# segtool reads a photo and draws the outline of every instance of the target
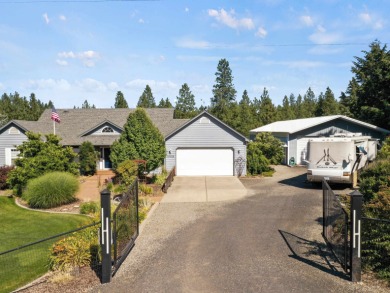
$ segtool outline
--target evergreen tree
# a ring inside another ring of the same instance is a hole
[[[359,86],[357,92],[357,111],[353,114],[357,117],[362,120],[384,128],[390,129],[390,65],[390,54],[385,44],[382,48],[380,41],[376,41],[370,44],[370,51],[363,51],[365,57],[355,57],[356,60],[353,63],[352,71]]]
[[[277,114],[275,106],[274,106],[266,88],[264,88],[263,92],[260,98],[260,100],[255,99],[256,105],[256,110],[258,114],[258,120],[260,123],[260,125],[265,125],[273,122],[277,120]]]
[[[0,107],[3,120],[6,124],[10,120],[14,119],[21,120],[29,120],[34,121],[38,120],[41,115],[45,109],[50,108],[51,104],[51,100],[49,103],[44,103],[37,99],[34,93],[31,93],[30,98],[22,97],[16,92],[13,94],[9,94],[4,93],[1,97],[0,102]]]
[[[155,98],[154,97],[152,93],[152,91],[149,85],[146,85],[146,86],[142,94],[139,99],[138,104],[137,102],[137,107],[148,108],[155,108],[156,106]]]
[[[254,110],[253,105],[248,95],[247,90],[244,90],[242,97],[238,105],[238,111],[237,124],[235,127],[235,129],[245,136],[249,137],[249,134],[250,130],[256,128],[257,126],[254,121]]]
[[[282,108],[281,106],[279,113],[280,113],[280,120],[291,120],[295,118],[295,116],[293,108],[290,104],[290,102],[293,102],[295,105],[295,98],[294,95],[290,95],[290,99],[285,96],[284,96],[282,104]],[[291,99],[292,96],[294,99]]]
[[[124,97],[123,93],[120,91],[118,91],[116,95],[115,101],[114,108],[128,108],[128,104]]]
[[[216,79],[215,83],[213,87],[213,96],[211,99],[211,105],[210,112],[223,121],[228,124],[231,124],[232,120],[232,115],[231,111],[235,104],[236,91],[234,87],[233,80],[232,72],[230,68],[229,63],[226,59],[221,59],[218,64],[217,69],[216,75]]]
[[[20,153],[18,158],[15,162],[16,168],[10,172],[8,179],[8,183],[12,186],[18,195],[21,195],[23,189],[29,180],[40,176],[47,173],[55,171],[68,172],[77,176],[79,172],[79,164],[74,161],[76,154],[71,147],[63,147],[60,143],[60,138],[53,134],[45,135],[45,141],[42,139],[40,134],[28,132],[26,133],[28,140],[22,143],[17,149]]]
[[[81,108],[84,109],[92,109],[96,108],[94,104],[93,105],[89,104],[90,103],[86,100],[85,100],[82,105]]]
[[[164,100],[162,97],[157,107],[160,108],[173,108],[173,107],[168,97]]]
[[[317,107],[317,101],[314,93],[311,89],[310,86],[304,96],[301,108],[301,118],[306,118],[315,117],[315,115]]]
[[[299,94],[296,101],[295,118],[298,119],[298,118],[302,118],[302,104],[303,100],[301,95]]]
[[[190,89],[187,83],[184,83],[179,91],[179,96],[176,97],[176,103],[175,107],[174,118],[192,118],[197,115],[197,110],[195,106],[195,98]]]
[[[94,175],[96,172],[96,165],[98,156],[92,143],[88,141],[84,141],[80,146],[79,155],[80,167],[80,171],[81,175]]]
[[[146,160],[146,171],[148,172],[157,168],[162,165],[166,154],[165,147],[165,141],[163,136],[160,132],[158,128],[154,125],[144,109],[138,107],[135,111],[129,114],[126,124],[124,125],[124,129],[120,136],[119,140],[115,141],[112,146],[110,158],[113,164],[115,170],[118,166],[118,165],[126,160],[134,160],[139,159]]]
[[[337,101],[335,98],[333,93],[329,87],[327,87],[325,94],[321,93],[318,99],[317,109],[316,112],[316,116],[324,116],[335,115],[339,114],[339,106]]]
[[[359,86],[355,78],[351,78],[353,79],[350,81],[348,86],[346,92],[342,92],[340,98],[339,97],[340,103],[340,110],[341,114],[354,118],[359,114],[357,105],[358,93]]]

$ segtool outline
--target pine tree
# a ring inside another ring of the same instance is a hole
[[[359,86],[355,78],[351,78],[353,79],[350,81],[348,86],[346,92],[342,92],[340,98],[339,96],[340,106],[340,110],[341,114],[354,118],[359,116],[359,110],[357,106],[357,103]]]
[[[277,120],[277,114],[275,106],[274,106],[266,88],[264,88],[262,95],[261,95],[259,100],[255,99],[256,104],[255,106],[258,118],[260,125],[265,125],[273,122]]]
[[[314,93],[311,89],[310,86],[304,96],[301,108],[301,118],[306,118],[315,117],[315,115],[317,107],[317,101]]]
[[[116,95],[115,101],[114,108],[128,108],[128,104],[124,97],[123,93],[120,91],[118,91]]]
[[[156,107],[156,103],[151,89],[149,85],[146,85],[146,86],[142,94],[139,99],[138,104],[137,102],[137,107],[148,108],[154,108]]]
[[[316,112],[316,116],[324,116],[335,115],[339,114],[339,106],[337,101],[335,98],[333,93],[329,87],[326,88],[325,94],[321,93],[318,99],[317,109]]]
[[[197,110],[195,106],[195,98],[190,89],[187,83],[184,83],[179,91],[179,96],[176,97],[176,103],[175,107],[174,118],[192,118],[197,115]]]
[[[240,132],[242,134],[248,137],[249,137],[249,131],[252,129],[256,128],[257,126],[254,122],[254,110],[253,105],[248,95],[247,90],[244,90],[242,97],[238,105],[238,113],[236,130]]]
[[[230,69],[229,62],[225,59],[221,59],[218,64],[217,69],[216,75],[216,79],[215,83],[213,87],[213,96],[211,99],[210,112],[223,121],[229,125],[233,122],[232,119],[231,111],[235,104],[236,91],[234,87],[233,81],[232,70]]]

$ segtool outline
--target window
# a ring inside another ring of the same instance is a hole
[[[200,123],[205,124],[211,123],[210,122],[210,121],[207,117],[203,117],[200,119]]]
[[[114,131],[111,127],[107,126],[102,129],[102,133],[114,133]]]
[[[20,152],[17,149],[13,148],[6,148],[5,151],[5,161],[6,165],[10,166],[14,166],[15,164],[15,160],[17,159]]]
[[[8,133],[12,135],[16,135],[20,134],[19,128],[18,130],[16,127],[11,127],[8,132]]]

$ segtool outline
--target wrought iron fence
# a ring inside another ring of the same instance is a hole
[[[350,267],[350,258],[349,235],[349,228],[348,215],[337,197],[329,186],[329,185],[324,179],[322,183],[323,195],[323,237],[329,246],[346,273],[349,273]]]
[[[365,272],[374,272],[378,276],[388,281],[390,287],[390,220],[362,217],[362,267]],[[363,278],[367,277],[367,274],[363,274]]]
[[[136,179],[125,194],[123,195],[122,199],[113,214],[113,246],[114,268],[113,275],[117,271],[134,245],[134,243],[139,234],[138,213],[138,180]]]
[[[168,189],[171,185],[174,179],[174,177],[176,174],[176,167],[174,167],[171,171],[166,179],[164,184],[163,185],[162,190],[165,194],[166,193]]]
[[[99,275],[100,265],[99,256],[98,252],[99,248],[98,233],[100,222],[84,226],[80,228],[35,241],[0,253],[0,292],[10,292],[25,285],[43,275],[50,270],[51,267],[55,267],[61,263],[56,264],[52,257],[55,250],[61,254],[61,249],[65,249],[66,242],[72,243],[75,248],[75,240],[81,236],[85,240],[84,247],[76,247],[81,250],[87,250],[84,255],[90,258],[84,261]],[[57,247],[53,247],[60,243],[64,244]],[[90,244],[90,247],[85,247],[86,243]]]

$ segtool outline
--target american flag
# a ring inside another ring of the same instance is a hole
[[[52,120],[56,122],[60,123],[60,118],[55,108],[53,107],[52,106],[51,119]]]

